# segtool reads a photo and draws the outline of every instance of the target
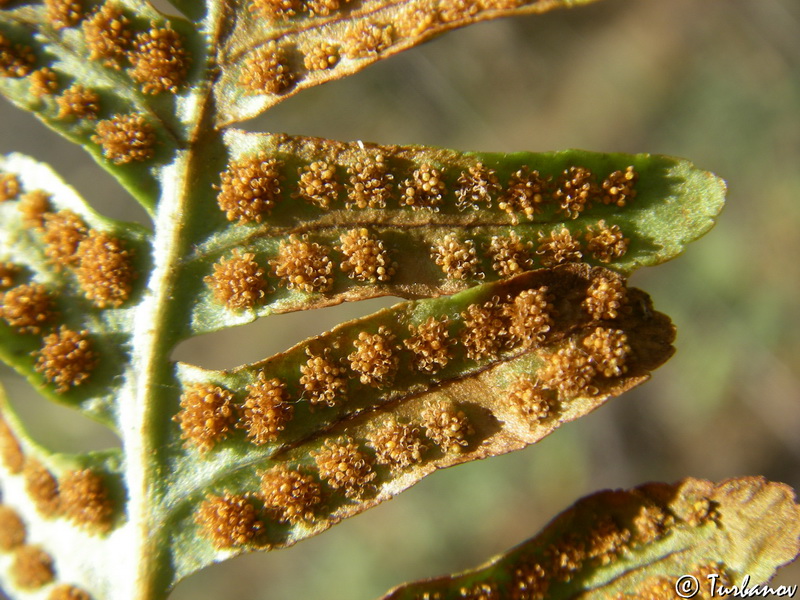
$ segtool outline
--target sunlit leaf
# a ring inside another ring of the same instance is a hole
[[[179,289],[194,309],[190,328],[196,334],[251,320],[256,316],[311,308],[386,295],[415,298],[454,293],[480,283],[508,277],[529,270],[575,260],[609,267],[624,274],[674,258],[688,243],[707,231],[724,203],[724,182],[683,160],[653,155],[602,154],[579,151],[539,154],[460,153],[436,148],[385,146],[228,131],[225,141],[230,159],[220,174],[204,181],[208,194],[197,193],[191,250]],[[258,290],[225,295],[227,273],[234,270],[237,255],[249,255],[248,272],[260,271]],[[422,176],[432,176],[440,183],[434,192],[422,193]],[[574,190],[585,185],[586,197]]]
[[[800,555],[800,508],[790,487],[758,477],[745,477],[717,483],[689,478],[675,484],[649,484],[627,491],[606,491],[584,498],[552,521],[540,534],[473,571],[401,586],[385,596],[384,600],[513,598],[518,599],[581,599],[708,598],[729,595],[744,597],[773,595],[793,596],[792,586],[768,586],[777,569]]]
[[[240,0],[227,3],[221,11],[236,11],[237,17],[230,28],[220,31],[219,58],[220,76],[214,85],[214,96],[220,107],[218,121],[227,126],[254,116],[301,90],[352,74],[377,61],[413,47],[449,30],[504,16],[541,13],[557,8],[587,4],[595,0],[482,0],[478,2],[415,0],[388,1],[312,0],[303,1]]]
[[[160,599],[194,570],[242,552],[287,547],[394,496],[438,469],[523,448],[647,379],[673,352],[674,327],[642,291],[627,288],[625,277],[636,269],[670,260],[711,227],[724,202],[725,183],[681,158],[581,152],[495,154],[252,133],[230,128],[308,87],[341,77],[453,28],[497,17],[583,4],[589,0],[456,2],[306,0],[174,1],[182,16],[167,16],[141,0],[46,0],[41,3],[0,0],[0,93],[85,150],[125,187],[150,216],[146,227],[106,219],[41,162],[13,153],[0,161],[0,357],[50,400],[67,405],[118,433],[122,449],[66,456],[31,438],[5,401],[0,408],[0,553],[4,587],[14,598]],[[406,302],[346,324],[253,364],[214,372],[170,359],[179,341],[277,314],[390,295]]]
[[[573,264],[533,272],[495,284],[488,284],[448,297],[404,303],[337,328],[264,361],[228,372],[214,372],[179,364],[178,375],[182,389],[182,409],[177,418],[188,448],[170,447],[163,452],[181,466],[172,473],[194,473],[190,481],[177,474],[165,480],[170,505],[194,506],[229,493],[260,498],[268,515],[252,545],[286,546],[389,498],[437,469],[508,452],[531,444],[642,381],[672,353],[673,328],[665,316],[653,312],[646,294],[625,288],[621,279],[605,269]],[[317,488],[320,500],[296,508],[308,517],[295,522],[270,502],[284,478],[302,476]],[[594,289],[609,286],[626,298],[616,317],[591,310]],[[209,397],[232,408],[233,419],[217,418],[214,428],[207,427]],[[191,556],[203,548],[190,541],[196,534],[188,513],[179,548]],[[195,508],[192,516],[209,536],[209,521]],[[194,560],[205,561],[214,557],[213,542]],[[234,548],[248,545],[216,539],[217,547]]]

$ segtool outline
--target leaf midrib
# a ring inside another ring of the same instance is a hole
[[[168,358],[177,340],[175,323],[186,318],[185,308],[172,301],[190,231],[185,225],[185,215],[189,214],[193,199],[192,174],[203,170],[205,136],[218,136],[219,132],[208,126],[213,116],[214,105],[211,99],[211,85],[195,85],[183,100],[182,120],[186,125],[186,141],[176,153],[173,162],[155,171],[161,185],[160,196],[152,214],[152,269],[146,286],[147,291],[136,309],[132,339],[132,350],[125,397],[120,400],[120,430],[125,457],[125,477],[128,494],[127,517],[134,526],[130,564],[123,566],[125,589],[114,595],[121,600],[158,600],[165,597],[175,581],[172,562],[167,555],[170,548],[163,525],[165,515],[163,482],[161,473],[164,457],[162,439],[165,417],[176,410],[177,392],[169,381],[172,365]],[[224,19],[222,12],[211,10],[208,17],[208,47],[214,48],[220,38]],[[205,81],[212,71],[212,59],[207,55],[197,81]]]

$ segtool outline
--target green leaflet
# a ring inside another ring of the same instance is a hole
[[[488,284],[448,297],[404,303],[341,326],[264,361],[229,372],[213,372],[179,364],[177,374],[183,392],[178,417],[186,447],[164,447],[165,462],[175,463],[165,481],[165,503],[181,521],[180,543],[174,562],[192,569],[216,557],[214,546],[228,553],[248,547],[289,545],[397,494],[436,469],[511,451],[536,441],[642,381],[672,353],[673,328],[666,317],[652,311],[648,297],[638,290],[625,290],[623,280],[605,269],[572,264],[533,272],[495,284]],[[204,510],[230,495],[259,509],[258,535],[241,540]],[[593,291],[606,284],[624,293],[624,308],[616,316],[591,310]],[[281,484],[300,479],[315,492],[302,501],[283,497]],[[205,547],[194,543],[197,526],[212,543]],[[217,405],[214,427],[208,427],[208,405]],[[193,473],[189,487],[182,473]],[[223,419],[223,404],[233,416]]]
[[[47,556],[54,557],[45,572],[81,584],[96,597],[108,596],[113,582],[91,576],[96,569],[114,573],[117,558],[134,525],[128,522],[124,508],[127,494],[125,483],[122,451],[112,450],[76,455],[57,454],[38,444],[28,436],[6,401],[4,392],[0,388],[0,463],[3,469],[3,497],[0,506],[0,530],[2,534],[2,552],[18,554],[24,549],[45,547]],[[4,573],[4,591],[40,587],[27,585],[19,571],[12,568]],[[13,522],[18,519],[20,524],[17,540],[9,545],[8,540],[14,531]]]
[[[0,203],[3,233],[0,254],[4,268],[9,269],[8,284],[4,286],[0,326],[0,353],[5,361],[26,377],[50,399],[77,407],[93,418],[115,429],[119,427],[116,398],[125,378],[129,357],[134,305],[140,300],[149,265],[148,234],[137,225],[119,223],[100,216],[45,165],[17,154],[0,158],[0,171],[14,174],[20,186],[19,199]],[[85,361],[91,374],[77,394],[69,381],[82,374],[77,370],[73,373],[62,364],[47,365],[46,339],[56,336],[64,337],[62,327],[86,341]]]
[[[554,519],[541,533],[480,568],[456,575],[401,586],[383,597],[387,600],[430,598],[441,600],[460,598],[572,598],[717,597],[724,588],[738,587],[737,595],[765,596],[765,585],[773,576],[777,568],[793,560],[800,551],[800,509],[789,486],[755,477],[744,477],[717,483],[689,478],[673,485],[649,484],[630,490],[604,491],[579,500],[575,505]],[[790,595],[789,589],[772,586],[781,595]]]
[[[237,132],[226,132],[228,165],[219,164],[221,176],[202,179],[201,190],[217,185],[216,198],[197,193],[192,230],[196,232],[184,262],[186,270],[178,286],[186,302],[195,307],[188,328],[194,335],[252,320],[255,316],[317,307],[385,295],[415,298],[451,293],[527,270],[571,260],[583,260],[628,274],[637,268],[661,263],[681,253],[685,244],[708,231],[724,202],[725,185],[721,180],[683,160],[653,155],[602,154],[579,151],[539,154],[459,153],[445,149],[387,146]],[[233,294],[224,281],[225,268],[232,269],[236,254],[251,254],[248,273],[260,270],[258,295],[247,299],[242,292]],[[570,192],[568,170],[576,167],[587,170],[588,201],[566,202],[562,197]],[[630,166],[637,175],[627,196],[608,194],[614,174],[624,174]],[[411,196],[429,166],[442,185],[425,198]],[[231,198],[235,190],[250,189],[260,202],[239,202]],[[249,177],[251,183],[225,185],[224,180]]]
[[[31,58],[24,71],[25,77],[0,77],[0,91],[17,106],[34,114],[48,126],[85,149],[127,189],[151,214],[159,192],[157,165],[172,162],[177,148],[184,144],[186,128],[179,115],[184,101],[180,98],[155,98],[143,92],[139,82],[131,78],[130,70],[119,67],[128,64],[119,53],[87,60],[93,50],[85,29],[93,19],[84,17],[72,27],[55,27],[45,5],[8,5],[0,10],[0,34],[15,46],[17,54],[28,51]],[[162,29],[168,26],[179,31],[184,44],[200,58],[205,50],[193,29],[179,20],[168,20],[145,2],[130,0],[124,3],[110,4],[129,32],[122,40],[129,40],[153,26]],[[139,119],[138,126],[148,139],[147,159],[129,158],[122,164],[123,157],[105,148],[96,138],[100,124],[121,116]],[[194,62],[194,69],[186,75],[189,81],[198,82],[205,76],[201,59]]]

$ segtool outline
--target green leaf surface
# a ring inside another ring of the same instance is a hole
[[[44,572],[56,570],[62,578],[75,583],[83,582],[82,588],[91,590],[93,597],[109,596],[112,582],[96,575],[98,571],[109,573],[115,572],[122,551],[131,538],[136,525],[129,521],[124,509],[126,498],[124,459],[121,450],[109,450],[76,455],[55,453],[31,439],[6,401],[4,391],[0,388],[0,461],[3,471],[3,497],[0,506],[0,544],[3,553],[14,559],[2,562],[5,576],[3,589],[6,593],[27,597],[31,590],[41,586],[30,583],[36,580],[37,570],[23,569],[18,567],[19,556],[28,548],[45,549],[48,556],[57,557]]]
[[[15,174],[21,188],[19,201],[0,203],[3,235],[0,256],[5,266],[11,270],[9,290],[1,291],[3,302],[0,313],[0,356],[52,400],[79,408],[87,415],[114,428],[119,427],[116,396],[126,375],[134,317],[131,305],[141,298],[143,281],[137,274],[146,273],[150,266],[149,234],[142,227],[113,221],[100,215],[88,205],[48,167],[21,155],[0,156],[0,171]],[[82,336],[88,345],[87,362],[97,363],[85,385],[81,386],[79,393],[52,380],[59,375],[49,368],[43,381],[46,337],[59,334],[61,326]],[[112,264],[98,264],[96,244],[115,243],[117,261]],[[107,267],[114,270],[103,270],[97,277],[92,270]],[[56,385],[47,385],[48,379]]]
[[[269,516],[259,537],[251,542],[271,547],[289,545],[391,497],[438,469],[523,448],[642,381],[672,353],[673,328],[666,317],[652,311],[648,297],[638,290],[628,290],[627,309],[615,319],[595,318],[586,311],[586,298],[596,281],[622,281],[608,270],[574,264],[531,272],[510,280],[481,286],[449,297],[404,303],[342,326],[261,362],[228,372],[206,371],[180,363],[177,374],[184,392],[180,423],[188,422],[193,410],[186,400],[201,390],[206,394],[230,391],[238,418],[231,430],[210,440],[182,427],[189,448],[164,447],[167,462],[176,461],[172,473],[194,473],[188,482],[183,475],[166,479],[167,502],[178,514],[203,501],[203,494],[260,495]],[[308,506],[312,516],[300,522],[281,523],[286,517],[267,500],[276,491],[258,478],[283,469],[304,474],[320,484],[321,503]],[[291,413],[269,420],[268,427],[281,427],[259,437],[267,423],[248,413],[248,405],[264,391],[267,380],[282,385],[282,407]],[[513,327],[540,311],[527,312],[516,299],[544,288],[552,300],[546,334]],[[625,335],[624,365],[618,373],[602,372],[604,360],[587,343],[610,332]],[[177,557],[202,563],[218,555],[212,549],[194,545],[190,518],[199,518],[186,513]],[[422,366],[436,344],[446,345],[445,365],[429,373]],[[342,482],[326,471],[331,448],[341,453]],[[318,386],[319,369],[310,368],[322,359],[339,381]],[[422,332],[431,321],[443,323],[448,335],[425,339]],[[240,545],[226,540],[216,545],[236,549]],[[211,527],[200,516],[201,527]],[[476,356],[476,347],[487,352]]]
[[[744,477],[716,483],[689,478],[672,485],[653,483],[630,490],[604,491],[582,499],[555,519],[536,536],[481,567],[459,574],[400,586],[382,598],[389,600],[478,598],[625,599],[738,596],[792,596],[791,586],[768,586],[778,567],[794,560],[800,553],[800,508],[790,487],[758,477]]]
[[[682,252],[686,244],[708,231],[724,202],[725,185],[720,179],[680,159],[654,155],[601,154],[575,150],[553,153],[461,153],[443,149],[334,142],[320,139],[246,133],[230,129],[224,137],[230,168],[201,186],[207,190],[217,187],[216,194],[197,194],[189,251],[179,289],[193,309],[188,329],[195,335],[251,320],[257,316],[312,308],[386,295],[412,299],[452,293],[528,270],[576,259],[625,273],[669,260]],[[220,310],[221,299],[208,279],[237,253],[248,253],[263,272],[263,294],[247,305]],[[221,182],[253,164],[263,164],[268,156],[274,163],[264,170],[274,180],[268,208],[249,214],[245,203],[233,204],[228,197],[233,186]],[[574,213],[564,208],[556,195],[565,188],[564,173],[577,166],[591,173],[592,196],[586,204],[577,203]],[[429,165],[436,170],[442,182],[442,194],[433,207],[409,205],[408,189],[414,189],[415,174]],[[611,173],[624,173],[630,166],[638,177],[624,207],[606,203],[602,190]],[[516,173],[536,173],[543,187],[534,208],[528,214],[512,199],[523,193]],[[281,269],[294,248],[305,244],[304,267]],[[553,235],[566,235],[569,252],[554,253],[548,245]],[[610,238],[608,243],[591,238],[603,232]],[[313,165],[324,165],[325,178],[313,170]],[[314,193],[307,192],[313,181],[320,182]],[[375,182],[362,194],[363,181]],[[618,248],[613,234],[623,241]],[[492,179],[488,185],[480,177]]]
[[[87,27],[99,13],[95,12],[86,18],[90,8],[100,8],[99,4],[86,7],[81,19],[68,27],[64,21],[55,21],[46,5],[15,3],[0,9],[0,34],[14,46],[17,53],[29,52],[31,58],[24,71],[25,77],[0,77],[0,91],[17,106],[34,114],[47,125],[68,139],[82,146],[127,189],[150,212],[159,193],[158,165],[170,162],[184,142],[188,123],[180,117],[191,93],[166,97],[154,97],[143,92],[140,82],[132,78],[129,64],[122,53],[86,60],[94,51]],[[151,158],[146,161],[134,159],[124,163],[109,159],[109,153],[96,139],[99,123],[112,119],[117,115],[138,115],[153,138]],[[167,19],[146,2],[130,0],[108,4],[124,25],[117,35],[117,40],[130,42],[151,27],[166,28],[167,24],[179,32],[192,51],[202,56],[204,47],[191,27],[181,21]],[[186,77],[187,82],[200,83],[205,76],[200,60]]]

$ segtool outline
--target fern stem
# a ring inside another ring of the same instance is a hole
[[[162,174],[164,185],[154,224],[154,267],[148,285],[148,294],[138,308],[133,346],[135,350],[133,357],[135,379],[129,382],[131,401],[122,403],[120,419],[124,450],[127,458],[127,471],[129,497],[128,512],[130,522],[137,524],[132,542],[134,546],[129,558],[134,563],[129,566],[130,572],[135,572],[133,588],[118,600],[155,600],[166,596],[165,585],[169,584],[157,570],[157,564],[164,564],[159,558],[157,524],[159,519],[152,511],[155,505],[153,496],[157,494],[158,475],[155,471],[153,457],[158,451],[158,431],[164,415],[164,403],[170,401],[160,383],[164,380],[164,369],[174,341],[174,328],[170,326],[175,306],[169,300],[172,295],[174,283],[173,273],[183,248],[179,215],[185,208],[187,197],[185,190],[178,183],[188,181],[189,153],[185,152]]]

